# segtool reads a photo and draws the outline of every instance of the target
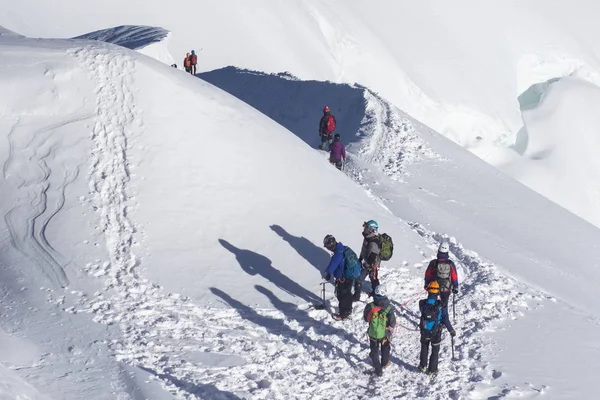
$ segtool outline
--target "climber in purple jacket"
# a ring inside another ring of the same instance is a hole
[[[330,148],[330,160],[329,158],[330,163],[335,165],[337,169],[342,170],[343,163],[346,159],[346,153],[344,145],[340,142],[340,134],[335,134],[334,140],[330,145],[329,150]]]

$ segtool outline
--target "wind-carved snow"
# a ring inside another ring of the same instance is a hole
[[[168,43],[171,33],[167,30],[160,27],[132,25],[125,25],[96,31],[75,37],[74,39],[93,40],[114,44],[134,50],[167,64],[170,65],[175,62],[168,49]]]
[[[29,258],[52,283],[56,287],[66,287],[69,283],[64,269],[69,262],[50,244],[46,236],[46,230],[53,218],[60,212],[65,204],[65,188],[77,178],[79,171],[77,167],[61,165],[62,169],[55,168],[63,174],[60,184],[55,188],[50,180],[52,171],[45,160],[51,155],[59,152],[51,138],[54,132],[62,127],[90,118],[90,115],[76,111],[69,119],[39,127],[33,127],[22,124],[19,120],[15,121],[8,135],[8,156],[2,167],[3,178],[8,181],[16,181],[14,185],[22,196],[27,200],[15,206],[5,214],[4,219],[8,228],[12,245],[24,255]]]
[[[153,43],[160,42],[168,36],[169,31],[159,27],[128,25],[125,25],[96,31],[75,37],[75,39],[95,40],[115,44],[134,50],[145,47]]]

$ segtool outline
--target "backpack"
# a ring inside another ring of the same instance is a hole
[[[380,235],[379,234],[380,248],[380,258],[382,261],[386,261],[390,260],[393,254],[393,247],[394,247],[392,239],[388,234],[384,233]]]
[[[438,260],[436,268],[437,277],[436,279],[440,287],[440,290],[449,290],[451,286],[451,274],[452,268],[450,262],[447,260]]]
[[[438,301],[434,299],[434,303],[430,303],[430,300],[425,300],[426,302],[423,307],[421,315],[420,324],[421,332],[424,337],[428,339],[432,339],[438,332],[440,327],[441,311],[442,313],[441,307]]]
[[[390,304],[385,310],[381,307],[377,306],[373,306],[373,307],[369,313],[367,319],[369,323],[368,331],[367,332],[369,336],[374,339],[382,339],[386,337],[387,319],[387,315],[391,308]]]
[[[348,279],[356,279],[360,277],[361,269],[361,265],[355,252],[349,247],[345,247],[343,254],[344,260],[344,277]]]
[[[196,65],[197,63],[197,56],[196,54],[192,54],[190,57],[190,61],[191,65]]]
[[[336,127],[336,123],[335,118],[331,115],[329,115],[327,116],[326,131],[329,135],[330,134],[334,132]]]

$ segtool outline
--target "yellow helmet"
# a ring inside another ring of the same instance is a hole
[[[427,289],[429,293],[439,293],[439,286],[438,282],[434,281],[434,282],[429,283],[428,288],[429,289]]]

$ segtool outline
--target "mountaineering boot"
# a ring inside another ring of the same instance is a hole
[[[339,314],[333,314],[332,316],[335,320],[342,321],[348,318],[349,317],[344,317]]]
[[[420,366],[418,367],[419,369],[422,373],[426,373],[427,372],[427,368],[424,366]]]
[[[376,376],[381,377],[383,373],[383,371],[381,370],[376,370],[375,373]]]
[[[391,364],[391,360],[387,360],[389,361],[383,366],[384,369],[389,367]]]

